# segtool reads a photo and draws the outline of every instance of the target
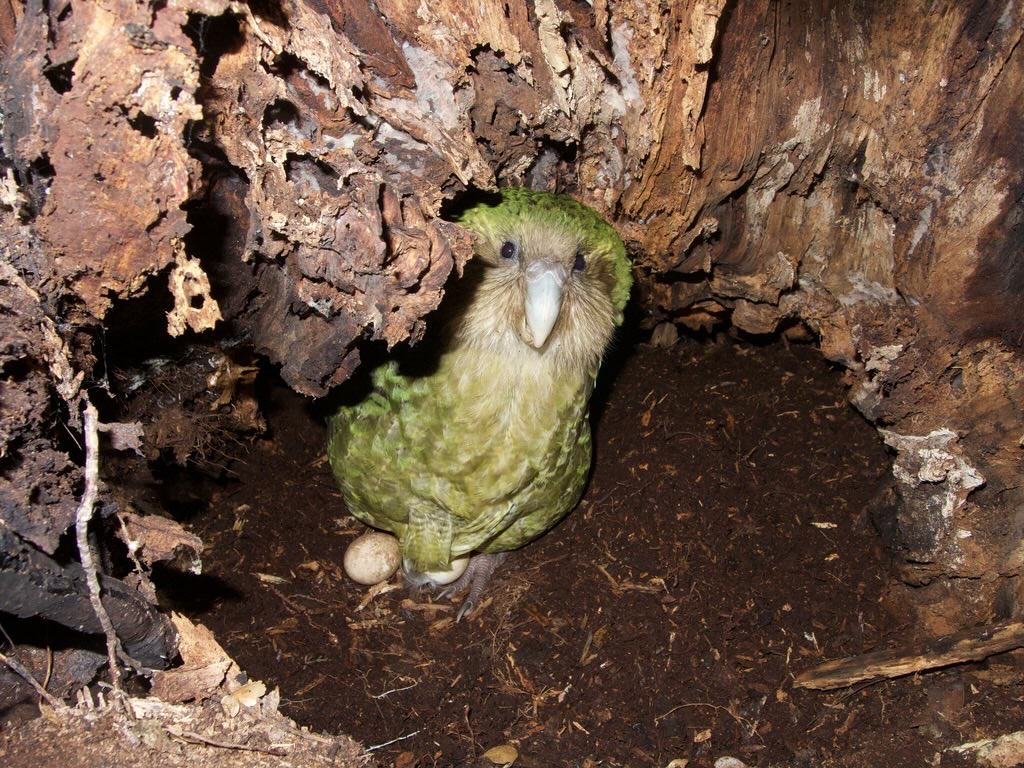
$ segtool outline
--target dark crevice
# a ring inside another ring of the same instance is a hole
[[[157,121],[153,117],[142,112],[139,113],[129,118],[128,121],[129,125],[136,131],[147,138],[152,139],[157,136]]]
[[[42,71],[47,80],[55,92],[62,95],[70,91],[73,86],[73,69],[77,58],[66,61],[52,64],[45,65]]]

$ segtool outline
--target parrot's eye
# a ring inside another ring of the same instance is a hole
[[[575,261],[573,267],[573,271],[581,272],[585,270],[586,266],[586,261],[585,256],[582,251],[578,251],[576,255]]]
[[[500,254],[503,259],[508,260],[515,259],[518,255],[519,248],[517,243],[513,241],[505,241],[500,248]]]

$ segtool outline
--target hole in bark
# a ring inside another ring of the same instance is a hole
[[[450,198],[443,201],[440,211],[440,216],[447,221],[456,221],[462,213],[470,207],[478,204],[485,203],[496,205],[500,202],[500,196],[495,193],[475,188],[463,190],[455,194]]]
[[[22,357],[6,359],[0,365],[2,371],[7,382],[17,382],[23,380],[33,370],[34,366],[33,360],[26,355]]]
[[[574,167],[577,154],[577,146],[575,142],[571,143],[542,140],[541,146],[538,148],[535,159],[526,174],[527,186],[536,189],[558,188],[561,178],[572,178],[571,168]]]
[[[288,15],[284,8],[282,3],[278,0],[252,0],[249,4],[255,16],[264,21],[267,21],[286,29],[288,22]]]
[[[30,200],[30,206],[24,213],[28,218],[32,218],[42,209],[45,204],[50,186],[56,172],[47,154],[43,153],[34,159],[18,173],[19,179],[23,184],[22,189],[27,193]]]
[[[337,193],[339,174],[326,163],[310,157],[288,154],[284,166],[287,179],[298,187],[304,194],[323,193],[330,195]]]
[[[263,123],[264,127],[269,127],[276,124],[287,125],[297,125],[301,123],[301,117],[299,111],[294,104],[284,99],[277,99],[266,108],[263,119]]]
[[[263,118],[264,129],[287,131],[301,141],[312,141],[317,135],[318,128],[314,121],[308,119],[297,106],[288,100],[278,99],[266,108]]]
[[[205,82],[215,73],[220,58],[226,53],[238,51],[245,42],[245,37],[238,17],[232,14],[224,14],[213,18],[199,13],[188,13],[188,23],[182,28],[201,56],[200,73]]]
[[[959,395],[963,393],[964,388],[963,377],[963,373],[962,369],[955,369],[950,378],[950,388],[955,395]]]
[[[707,278],[707,274],[701,270],[682,272],[675,270],[670,270],[659,274],[656,279],[659,284],[670,285],[678,283],[696,285],[706,282]]]
[[[108,379],[116,382],[127,376],[135,377],[148,358],[172,357],[180,353],[181,343],[167,335],[167,313],[173,309],[173,300],[167,286],[167,269],[147,279],[145,292],[136,299],[115,301],[105,317],[102,331],[95,341],[101,351],[94,374],[98,381]],[[143,374],[132,386],[124,386],[130,394],[144,386],[147,380]]]
[[[129,125],[136,131],[147,138],[152,139],[157,136],[157,122],[154,118],[142,112],[128,119]]]
[[[61,63],[45,66],[43,69],[43,73],[47,80],[55,91],[60,94],[68,93],[73,86],[73,68],[77,59],[72,59]]]
[[[55,174],[55,170],[47,155],[43,153],[29,164],[30,176],[29,182],[52,179]]]
[[[326,81],[320,76],[310,72],[299,58],[288,52],[284,52],[274,58],[269,67],[272,72],[287,79],[293,76],[298,72],[305,72],[316,78],[319,83],[326,84]]]
[[[249,235],[250,215],[245,199],[250,185],[242,174],[219,157],[207,164],[207,198],[189,209],[188,220],[192,227],[185,239],[187,251],[199,258],[211,282],[211,293],[227,317],[231,315],[245,302],[251,287],[253,265],[245,262],[245,251]],[[253,245],[259,246],[260,238],[254,236]]]

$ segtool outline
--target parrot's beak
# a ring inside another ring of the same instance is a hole
[[[543,347],[558,317],[561,305],[563,288],[568,275],[568,270],[564,265],[541,261],[530,263],[526,270],[526,291],[525,310],[527,330],[529,337],[528,341],[537,349]]]

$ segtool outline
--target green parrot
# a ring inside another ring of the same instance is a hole
[[[419,585],[448,585],[445,595],[470,590],[457,618],[474,609],[491,574],[507,553],[527,544],[554,526],[580,501],[592,463],[588,404],[602,357],[622,317],[632,283],[631,268],[622,239],[595,211],[566,196],[510,187],[465,211],[458,221],[477,235],[474,255],[444,300],[437,332],[408,352],[409,360],[392,359],[372,372],[372,391],[360,402],[340,408],[330,419],[328,456],[351,514],[370,526],[393,533],[398,539],[406,581]],[[454,568],[469,555],[468,568],[450,584]]]

